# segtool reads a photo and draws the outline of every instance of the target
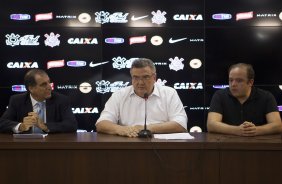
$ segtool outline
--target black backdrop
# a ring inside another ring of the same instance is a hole
[[[1,1],[0,12],[0,35],[1,41],[0,66],[1,70],[0,75],[0,114],[4,112],[10,96],[22,92],[23,76],[28,69],[37,67],[46,70],[54,84],[54,90],[69,96],[72,104],[73,110],[79,122],[79,128],[90,131],[95,128],[95,123],[107,100],[114,91],[131,84],[129,72],[130,64],[134,58],[146,57],[151,59],[155,62],[157,69],[157,78],[168,86],[174,87],[182,100],[189,118],[188,127],[198,126],[205,131],[206,127],[205,122],[207,109],[213,93],[219,88],[227,84],[227,69],[231,64],[239,62],[246,62],[253,65],[256,72],[255,85],[272,92],[278,101],[278,105],[282,104],[280,84],[282,79],[279,75],[281,70],[282,16],[282,0],[233,0],[229,1],[221,0],[95,0],[76,0],[38,1],[26,0],[24,1]]]

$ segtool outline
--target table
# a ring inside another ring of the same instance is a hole
[[[281,183],[282,161],[282,143],[280,135],[275,135],[251,137],[242,137],[226,135],[206,133],[191,133],[196,138],[192,140],[167,140],[131,138],[102,134],[98,134],[94,132],[89,132],[85,133],[61,134],[50,134],[44,139],[14,139],[10,134],[0,134],[0,183],[65,183],[69,184],[74,183],[84,184],[85,183],[106,183],[134,184],[138,183],[153,184],[171,184],[224,183],[232,184],[255,183]]]

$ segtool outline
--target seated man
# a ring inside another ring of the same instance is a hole
[[[207,120],[207,127],[209,132],[212,132],[245,136],[252,136],[269,134],[280,133],[282,130],[282,126],[280,114],[279,114],[276,101],[274,97],[271,93],[255,87],[253,86],[254,80],[254,71],[251,65],[242,63],[232,65],[229,69],[229,88],[217,91],[212,98]]]
[[[147,113],[147,128],[153,133],[164,133],[187,132],[187,116],[182,103],[175,89],[166,86],[162,86],[155,83],[156,79],[156,69],[153,62],[148,59],[142,58],[134,61],[130,70],[130,72],[132,79],[132,86],[121,89],[112,94],[112,95],[107,102],[104,109],[101,114],[101,115],[96,124],[97,132],[112,134],[131,137],[137,137],[139,132],[144,129],[145,113]],[[145,99],[147,102],[147,112],[145,112]]]
[[[57,132],[75,132],[77,129],[77,122],[72,112],[68,98],[66,96],[53,92],[50,84],[50,80],[46,72],[42,70],[38,69],[32,69],[27,72],[24,78],[24,80],[27,91],[26,93],[14,95],[10,98],[8,109],[4,113],[1,118],[0,125],[0,132],[28,133],[37,133],[48,132],[52,133]]]

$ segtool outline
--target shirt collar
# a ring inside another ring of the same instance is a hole
[[[41,103],[37,101],[32,97],[31,93],[30,95],[31,103],[32,103],[32,107],[34,107],[37,103]],[[46,100],[42,101],[45,102],[46,102]]]

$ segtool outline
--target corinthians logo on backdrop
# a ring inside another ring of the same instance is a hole
[[[152,23],[154,23],[158,25],[160,25],[166,23],[166,19],[167,20],[165,16],[167,14],[164,10],[163,12],[160,10],[155,11],[157,12],[153,11],[151,13],[153,16],[151,20],[152,20]]]
[[[110,83],[109,81],[101,80],[102,81],[97,81],[96,84],[97,85],[96,90],[97,93],[102,93],[102,94],[110,92],[114,92],[120,89],[128,86],[129,82],[117,81],[113,82],[115,83]]]
[[[185,60],[182,58],[178,58],[177,56],[174,58],[170,58],[169,60],[171,63],[169,65],[170,70],[176,70],[174,71],[183,70],[184,66],[184,64],[182,62]]]
[[[95,15],[96,15],[95,20],[98,23],[104,24],[105,23],[126,23],[128,22],[127,17],[129,13],[117,12],[116,12],[112,14],[108,13],[110,12],[101,11],[100,12],[96,12]]]
[[[49,36],[47,33],[44,35],[46,38],[45,42],[44,40],[45,46],[49,46],[53,48],[53,47],[61,45],[60,44],[60,40],[58,39],[60,36],[60,34],[54,34],[52,31]]]
[[[15,46],[21,45],[24,46],[35,46],[39,45],[39,44],[38,40],[40,36],[38,34],[37,36],[33,35],[25,35],[21,37],[19,34],[11,33],[12,34],[7,34],[5,35],[7,39],[6,40],[6,45],[14,47]]]
[[[113,63],[112,66],[113,64],[113,68],[120,70],[121,69],[127,68],[131,68],[132,62],[137,59],[139,58],[131,58],[127,60],[125,57],[123,57],[117,56],[119,57],[115,57],[112,59]]]

